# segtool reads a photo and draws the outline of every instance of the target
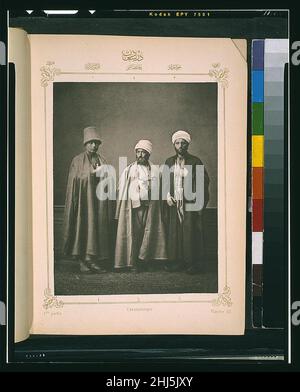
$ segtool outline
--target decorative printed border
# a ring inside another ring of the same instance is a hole
[[[43,308],[47,310],[54,307],[57,308],[62,308],[64,304],[64,302],[63,301],[58,299],[57,297],[52,294],[51,295],[51,290],[48,288],[44,290],[44,295]]]
[[[209,76],[214,79],[217,83],[220,83],[223,88],[227,88],[228,86],[228,80],[229,70],[226,68],[221,68],[221,67],[220,63],[216,63],[212,64],[212,66],[213,68],[209,70]]]
[[[49,274],[50,270],[49,262],[50,258],[48,238],[49,238],[48,225],[47,226],[47,287],[44,291],[44,297],[43,306],[45,310],[53,308],[61,308],[66,305],[95,304],[121,304],[144,303],[210,303],[214,306],[232,307],[233,303],[231,297],[231,290],[228,283],[227,243],[227,213],[225,208],[224,214],[225,230],[225,285],[222,292],[217,292],[217,298],[210,300],[206,300],[182,301],[179,295],[179,300],[152,301],[141,301],[139,296],[136,301],[116,302],[105,302],[97,300],[94,302],[65,302],[53,294],[50,287],[50,278]],[[55,77],[65,74],[106,75],[118,74],[121,75],[134,75],[134,73],[122,73],[118,72],[114,73],[95,72],[101,68],[100,63],[89,63],[85,64],[86,72],[67,72],[55,67],[55,61],[47,61],[45,65],[40,68],[41,74],[41,85],[44,89],[45,147],[46,172],[48,173],[47,158],[47,110],[46,89],[50,83],[54,81]],[[221,67],[220,63],[214,63],[208,73],[181,73],[173,74],[169,72],[165,73],[139,73],[139,75],[170,75],[175,79],[176,75],[202,75],[211,77],[217,83],[221,86],[223,92],[224,124],[224,173],[224,198],[226,207],[226,144],[225,92],[228,86],[229,69]],[[127,68],[127,70],[142,70],[140,65],[133,62],[143,60],[143,53],[138,50],[124,50],[122,53],[122,60],[132,62]],[[179,64],[169,64],[168,69],[172,71],[178,71],[183,67]],[[48,221],[48,191],[47,176],[45,176],[46,183],[47,223]]]

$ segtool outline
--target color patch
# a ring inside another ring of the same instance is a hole
[[[263,199],[264,189],[264,184],[263,171],[264,171],[263,167],[254,167],[252,170],[252,195],[253,199]]]
[[[252,235],[252,263],[258,265],[256,264],[260,264],[260,266],[263,262],[263,232],[253,232]]]
[[[264,72],[262,71],[252,71],[252,101],[255,102],[263,102],[264,98]]]
[[[264,103],[262,102],[253,102],[252,107],[252,134],[255,135],[263,135],[264,133]]]
[[[253,267],[253,296],[256,297],[261,297],[262,295],[262,287],[263,289],[262,282],[262,273],[263,273],[261,264],[254,264]]]
[[[253,41],[252,52],[252,70],[264,70],[264,41],[262,40],[255,40]]]
[[[253,216],[252,221],[252,231],[255,232],[262,232],[263,230],[263,200],[261,199],[253,199],[252,202],[253,209],[252,216]]]
[[[263,167],[264,161],[264,137],[262,136],[254,135],[256,136],[252,136],[252,167]]]

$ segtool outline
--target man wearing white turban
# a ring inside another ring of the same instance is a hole
[[[159,191],[160,173],[158,167],[154,166],[149,160],[150,155],[152,151],[152,143],[148,140],[141,140],[135,145],[136,161],[127,166],[120,178],[115,218],[118,219],[116,240],[115,257],[115,269],[118,270],[128,268],[137,272],[145,267],[147,261],[158,260],[166,260],[167,258],[165,231],[162,220],[161,205],[159,198]],[[158,197],[153,197],[153,190],[157,193]]]
[[[179,130],[172,135],[172,141],[176,154],[166,160],[165,165],[172,170],[168,171],[170,188],[166,194],[166,200],[164,203],[164,216],[167,232],[167,238],[168,258],[170,262],[169,270],[185,270],[190,273],[195,273],[203,270],[203,265],[205,256],[204,247],[202,214],[209,200],[209,178],[206,170],[204,167],[204,189],[200,190],[204,192],[203,199],[204,203],[200,210],[191,210],[186,208],[188,203],[195,204],[196,200],[188,200],[185,194],[184,185],[186,176],[191,174],[192,192],[196,193],[197,186],[196,165],[203,166],[202,162],[199,158],[188,153],[189,145],[191,141],[191,137],[189,133],[183,130]]]

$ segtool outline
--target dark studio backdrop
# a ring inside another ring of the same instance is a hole
[[[99,151],[109,163],[118,169],[118,157],[127,157],[129,163],[135,160],[134,146],[139,139],[150,139],[153,144],[153,150],[150,159],[154,164],[161,164],[165,162],[166,158],[174,154],[171,138],[172,133],[180,128],[191,132],[192,140],[189,150],[190,153],[200,157],[209,174],[210,180],[210,198],[209,207],[217,207],[217,83],[54,83],[54,152],[54,205],[64,205],[68,171],[72,158],[83,151],[83,128],[94,124],[99,130],[103,141]]]

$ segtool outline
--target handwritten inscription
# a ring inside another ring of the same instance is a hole
[[[131,64],[125,69],[128,70],[137,70],[142,71],[142,65],[138,64]]]
[[[122,59],[125,61],[139,61],[143,60],[143,53],[139,50],[123,50],[122,53]]]
[[[217,314],[220,313],[225,313],[225,310],[219,309],[211,309],[211,313]]]
[[[168,66],[168,70],[177,71],[181,69],[183,67],[179,64],[171,64]]]
[[[129,312],[141,311],[146,312],[152,311],[154,309],[147,307],[148,308],[144,307],[142,308],[140,307],[127,307],[126,311],[127,310]]]

